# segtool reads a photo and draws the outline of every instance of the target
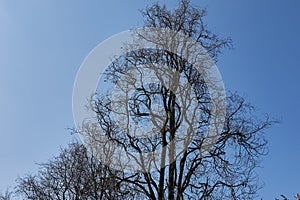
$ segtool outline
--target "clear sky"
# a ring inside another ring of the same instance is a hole
[[[8,186],[13,186],[17,177],[36,171],[38,167],[35,163],[44,162],[59,152],[59,147],[64,146],[75,138],[66,129],[74,126],[71,107],[72,90],[77,70],[85,57],[97,44],[113,34],[142,25],[142,17],[138,11],[153,1],[139,0],[64,1],[56,0],[0,0],[0,137],[0,190],[4,190]],[[267,137],[269,141],[269,154],[264,160],[258,170],[260,181],[264,183],[264,188],[259,192],[264,199],[273,199],[283,193],[289,196],[300,191],[300,174],[299,167],[300,163],[299,148],[300,134],[299,130],[300,96],[300,61],[299,57],[300,37],[300,0],[247,0],[243,1],[233,0],[192,0],[193,5],[206,6],[208,10],[207,22],[211,28],[222,36],[230,36],[234,42],[235,50],[225,52],[220,58],[218,65],[227,89],[237,91],[259,108],[258,112],[267,113],[282,121],[267,131]],[[173,7],[177,4],[175,0],[164,0],[166,4]]]

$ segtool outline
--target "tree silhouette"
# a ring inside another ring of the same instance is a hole
[[[83,136],[85,144],[94,155],[104,164],[115,167],[118,172],[115,177],[117,182],[126,184],[132,193],[137,194],[144,198],[153,199],[253,199],[259,187],[258,181],[254,171],[258,164],[261,156],[266,154],[266,141],[263,133],[272,123],[268,118],[260,119],[254,115],[255,108],[242,97],[235,93],[227,93],[226,106],[226,113],[220,108],[215,106],[209,87],[215,80],[211,83],[204,79],[206,75],[196,70],[197,65],[205,65],[211,61],[206,59],[202,63],[188,61],[198,56],[207,54],[216,62],[222,49],[231,46],[231,39],[222,39],[208,29],[203,19],[206,14],[206,10],[193,7],[188,0],[182,0],[177,8],[172,11],[157,3],[143,10],[145,29],[137,32],[139,38],[137,42],[126,46],[126,54],[115,59],[105,72],[106,77],[105,81],[109,82],[117,88],[117,95],[96,94],[91,98],[90,107],[97,116],[97,123],[84,123],[77,131]],[[167,46],[163,49],[145,48],[137,48],[143,40],[149,41],[157,45]],[[176,39],[178,35],[184,35],[191,38],[205,49],[206,53],[196,48],[193,43]],[[175,33],[168,38],[162,37],[164,32],[161,28]],[[150,122],[153,126],[151,130],[147,129],[132,128],[132,124],[136,127],[146,127]],[[223,121],[213,121],[215,115],[225,116]],[[151,74],[158,82],[145,81]],[[147,30],[159,30],[154,33]],[[179,55],[173,52],[182,52]],[[214,88],[217,93],[219,88]],[[126,152],[125,155],[118,152]]]

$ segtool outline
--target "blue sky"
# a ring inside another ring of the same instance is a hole
[[[122,31],[142,25],[142,18],[138,10],[143,8],[153,1],[139,0],[86,1],[30,0],[26,1],[16,0],[0,0],[0,128],[0,190],[4,190],[9,185],[13,186],[16,178],[27,173],[35,172],[38,168],[37,163],[46,161],[59,152],[59,147],[64,146],[75,138],[66,129],[74,126],[72,115],[72,94],[73,84],[78,69],[83,60],[92,49],[100,42],[112,35]],[[227,89],[237,91],[258,107],[258,113],[268,113],[272,116],[283,121],[267,131],[267,137],[269,141],[269,155],[264,159],[258,172],[261,180],[265,186],[259,193],[266,199],[273,199],[283,193],[290,196],[296,192],[300,192],[299,184],[300,176],[299,167],[300,163],[299,148],[300,134],[299,130],[300,94],[299,87],[300,61],[299,57],[300,37],[300,15],[298,11],[300,7],[300,0],[269,0],[261,1],[257,0],[247,1],[229,0],[225,1],[209,0],[198,1],[192,0],[192,3],[198,6],[205,6],[209,9],[206,21],[211,29],[223,36],[230,36],[234,42],[235,50],[226,51],[221,56],[218,65]],[[176,1],[167,0],[163,1],[172,8],[176,5]]]

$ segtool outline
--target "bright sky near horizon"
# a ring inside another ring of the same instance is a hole
[[[42,1],[34,0],[23,1],[19,0],[0,0],[0,128],[0,191],[9,186],[14,187],[16,178],[38,170],[36,163],[44,162],[58,154],[59,148],[65,146],[75,138],[66,129],[74,126],[72,115],[72,93],[75,77],[80,65],[89,52],[99,43],[112,35],[128,29],[142,26],[142,17],[139,11],[154,1],[147,0],[75,1],[46,0]],[[268,129],[266,134],[269,141],[269,155],[264,158],[258,171],[259,177],[264,186],[260,191],[260,195],[265,199],[273,199],[282,193],[291,197],[295,192],[300,192],[299,149],[300,134],[299,129],[300,96],[299,87],[300,61],[299,57],[300,37],[300,0],[259,0],[245,1],[229,0],[225,1],[211,0],[191,0],[192,4],[200,7],[205,6],[208,10],[206,21],[211,29],[224,37],[232,37],[234,44],[235,50],[225,50],[217,63],[227,89],[233,91],[237,90],[259,109],[258,113],[266,113],[282,122]],[[166,4],[171,7],[176,6],[176,1],[170,0],[164,0]]]

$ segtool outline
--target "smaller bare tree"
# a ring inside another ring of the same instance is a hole
[[[17,192],[25,199],[30,199],[34,200],[38,199],[43,200],[62,200],[71,199],[75,200],[82,199],[90,200],[107,199],[131,199],[135,198],[129,191],[124,183],[119,183],[114,176],[119,172],[113,172],[103,165],[96,159],[89,154],[84,146],[76,142],[69,145],[69,147],[61,150],[60,155],[51,160],[46,163],[40,165],[40,171],[35,175],[28,175],[18,180]],[[8,193],[4,199],[2,200],[10,198]]]

